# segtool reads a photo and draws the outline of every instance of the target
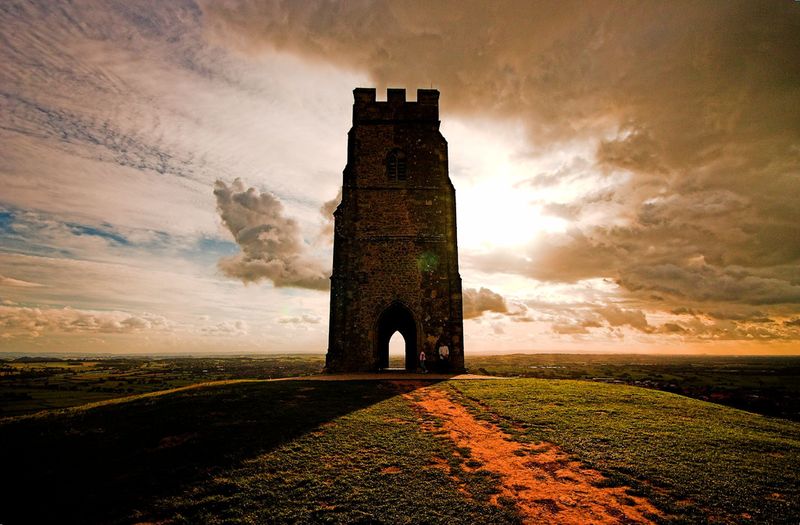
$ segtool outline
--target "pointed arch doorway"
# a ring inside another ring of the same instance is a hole
[[[397,331],[401,334],[405,342],[405,371],[415,371],[417,367],[417,324],[411,311],[406,306],[399,302],[394,302],[381,313],[377,322],[377,328],[376,349],[378,368],[385,369],[389,367],[389,341]]]

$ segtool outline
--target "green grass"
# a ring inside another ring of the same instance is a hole
[[[318,374],[324,365],[324,355],[275,355],[251,357],[153,358],[113,358],[92,360],[45,358],[22,358],[18,360],[0,360],[0,418],[28,414],[44,410],[64,408],[82,404],[218,380],[237,379],[261,379]]]
[[[320,430],[307,434],[268,453],[249,460],[237,468],[223,473],[184,495],[161,502],[160,515],[179,517],[178,522],[193,523],[289,523],[322,522],[353,523],[514,523],[519,520],[512,509],[495,507],[487,504],[488,497],[497,491],[495,481],[485,473],[469,474],[459,468],[459,462],[448,442],[421,431],[416,415],[401,397],[393,397],[336,419]],[[431,461],[435,456],[453,464],[472,496],[468,498],[458,491],[458,482]],[[344,387],[344,393],[353,392],[354,384]]]
[[[547,379],[578,379],[622,383],[666,391],[767,415],[800,421],[800,356],[728,356],[617,354],[509,354],[505,355],[471,355],[466,363],[470,371],[509,377],[525,377]]]
[[[421,429],[421,415],[389,384],[370,381],[304,381],[238,383],[191,389],[96,406],[17,418],[0,422],[0,441],[3,445],[3,503],[0,507],[0,524],[61,522],[120,523],[164,520],[183,523],[513,523],[520,520],[504,497],[499,508],[488,501],[499,490],[494,473],[471,469],[480,466],[467,449],[456,450],[447,438]],[[553,442],[587,464],[604,472],[612,484],[625,484],[649,497],[676,522],[799,523],[800,511],[800,425],[653,390],[591,382],[523,379],[441,382],[435,387],[449,390],[480,417],[495,421],[521,440]]]
[[[472,372],[511,377],[527,377],[549,379],[583,379],[623,383],[667,391],[768,415],[800,421],[800,356],[678,356],[619,354],[511,354],[511,355],[468,356],[467,366]],[[298,355],[269,355],[246,357],[124,357],[84,360],[78,359],[38,358],[0,359],[0,418],[77,405],[85,403],[223,379],[260,379],[319,374],[324,365],[324,354],[302,354]],[[402,367],[402,359],[391,355],[391,366]]]
[[[487,499],[497,491],[496,480],[487,472],[465,473],[449,442],[422,431],[410,406],[390,385],[373,382],[329,382],[293,381],[238,384],[188,390],[121,403],[22,418],[0,423],[0,441],[8,452],[4,460],[4,505],[0,507],[0,524],[42,522],[121,523],[167,519],[180,523],[305,523],[309,522],[418,523],[516,523],[519,519],[511,508],[491,506]],[[452,473],[437,467],[436,458],[452,466]],[[459,490],[460,481],[471,496]]]
[[[615,482],[630,485],[646,493],[681,518],[690,521],[717,518],[724,522],[748,522],[748,515],[757,523],[800,523],[800,424],[750,413],[663,392],[620,385],[563,380],[520,379],[498,381],[448,383],[480,406],[472,406],[482,412],[488,411],[524,427],[523,437],[533,441],[550,441],[610,476]]]

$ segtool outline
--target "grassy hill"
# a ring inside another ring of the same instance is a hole
[[[250,522],[517,523],[521,518],[514,501],[499,495],[500,479],[436,429],[436,418],[422,413],[402,393],[423,385],[382,381],[295,381],[230,383],[135,399],[131,401],[0,421],[0,441],[3,445],[3,504],[0,508],[0,523],[71,522],[136,522],[213,523]],[[645,496],[661,510],[664,522],[793,523],[800,521],[800,425],[658,391],[620,385],[574,381],[521,379],[482,381],[445,381],[433,385],[478,418],[494,423],[520,443],[547,441],[605,475],[605,484],[629,487],[629,494]]]
[[[520,438],[553,442],[592,466],[610,475],[613,480],[638,488],[678,516],[724,522],[795,523],[800,519],[800,423],[766,417],[673,394],[629,386],[562,380],[518,380],[499,383],[462,383],[452,386],[469,399],[477,411],[522,427]]]

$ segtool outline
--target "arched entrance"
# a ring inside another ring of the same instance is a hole
[[[377,327],[377,356],[378,368],[383,369],[389,367],[389,342],[394,332],[400,332],[405,341],[405,370],[414,371],[417,366],[417,326],[412,312],[401,303],[395,302],[383,311],[378,318]]]

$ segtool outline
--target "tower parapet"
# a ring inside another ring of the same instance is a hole
[[[439,125],[439,109],[438,105],[439,91],[434,89],[417,89],[417,102],[406,101],[406,89],[388,88],[386,101],[376,101],[376,88],[354,88],[353,124],[385,123],[391,121],[414,122],[425,122]]]

